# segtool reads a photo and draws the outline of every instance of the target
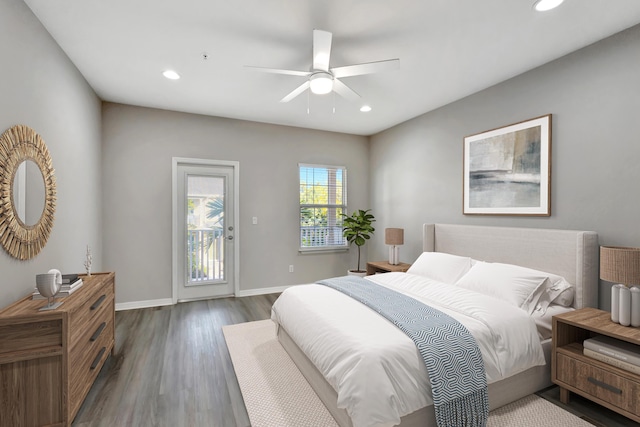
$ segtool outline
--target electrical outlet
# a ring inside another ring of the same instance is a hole
[[[289,272],[292,273],[294,272],[294,265],[289,265]]]
[[[253,225],[257,225],[258,223],[258,217],[254,216],[253,218],[252,216],[252,223]]]

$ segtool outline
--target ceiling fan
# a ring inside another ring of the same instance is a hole
[[[308,89],[315,94],[326,94],[334,91],[345,98],[354,101],[359,101],[361,96],[338,79],[340,78],[375,73],[399,68],[399,59],[392,59],[374,62],[331,68],[329,67],[331,50],[332,36],[331,32],[320,30],[313,30],[313,62],[311,71],[303,71],[246,66],[264,72],[297,76],[308,77],[308,80],[296,88],[279,101],[284,103],[290,101]]]

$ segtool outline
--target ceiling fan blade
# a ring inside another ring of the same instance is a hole
[[[306,77],[310,76],[313,72],[305,71],[290,70],[282,69],[266,68],[262,67],[252,66],[245,65],[245,68],[250,68],[258,71],[270,73],[279,74],[298,76]]]
[[[329,71],[329,66],[332,38],[332,33],[326,31],[313,29],[313,69],[316,70]]]
[[[366,63],[354,65],[339,67],[331,69],[331,73],[337,78],[347,77],[368,74],[387,71],[394,70],[399,68],[399,59],[390,59],[381,61]]]
[[[361,98],[359,94],[358,94],[346,85],[339,80],[334,78],[333,83],[333,90],[340,95],[345,98],[351,101],[355,102],[359,102]]]
[[[302,93],[307,89],[309,88],[309,81],[306,81],[291,92],[279,101],[285,103],[290,101]]]

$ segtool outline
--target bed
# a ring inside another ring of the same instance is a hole
[[[412,352],[401,332],[398,336],[394,326],[369,309],[331,289],[318,285],[302,285],[289,288],[273,305],[272,318],[278,326],[278,339],[341,427],[380,426],[398,425],[405,427],[436,425],[433,402],[423,388],[429,389],[428,375],[418,366],[393,361]],[[444,256],[470,258],[475,271],[481,267],[518,266],[559,276],[571,284],[572,298],[565,310],[597,305],[598,261],[597,233],[586,231],[534,229],[443,224],[424,224],[422,238],[425,257]],[[483,343],[483,355],[487,367],[489,406],[493,410],[550,385],[550,340],[532,320],[534,313],[514,307],[463,289],[465,281],[471,281],[469,269],[456,279],[456,286],[448,288],[432,282],[432,278],[417,277],[419,270],[417,262],[415,271],[407,273],[388,273],[367,278],[383,286],[395,287],[397,283],[415,284],[425,282],[424,298],[440,298],[463,301],[467,298],[496,305],[495,311],[510,317],[509,321],[497,326],[508,337],[508,326],[520,322],[527,331],[521,335],[531,336],[536,329],[535,345],[513,338],[514,348],[509,349],[507,339],[502,340],[501,349],[493,350]],[[350,374],[350,382],[346,381],[341,369],[341,356],[346,361],[359,351],[370,351],[376,361],[356,362],[364,365],[359,376]],[[513,359],[520,359],[514,351],[522,346],[526,347],[531,359],[518,365],[490,367],[487,359],[507,359],[504,348],[514,352]],[[353,336],[359,336],[373,328],[377,338],[373,341],[357,341],[358,350],[347,347]],[[380,397],[366,395],[366,390],[393,388],[399,393]],[[331,366],[318,352],[331,351]],[[450,312],[457,316],[457,307]],[[495,351],[489,357],[485,351]],[[379,357],[381,365],[374,365]],[[550,324],[550,315],[545,322]]]

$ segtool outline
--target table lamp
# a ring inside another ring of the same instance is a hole
[[[404,230],[401,228],[385,228],[385,244],[390,245],[389,252],[389,264],[394,265],[399,265],[399,250],[398,246],[403,245],[404,241]]]
[[[625,326],[640,326],[640,290],[636,287],[629,289],[630,285],[640,285],[640,248],[605,246],[600,246],[600,279],[617,284],[612,287],[611,316],[612,321],[617,322]]]

